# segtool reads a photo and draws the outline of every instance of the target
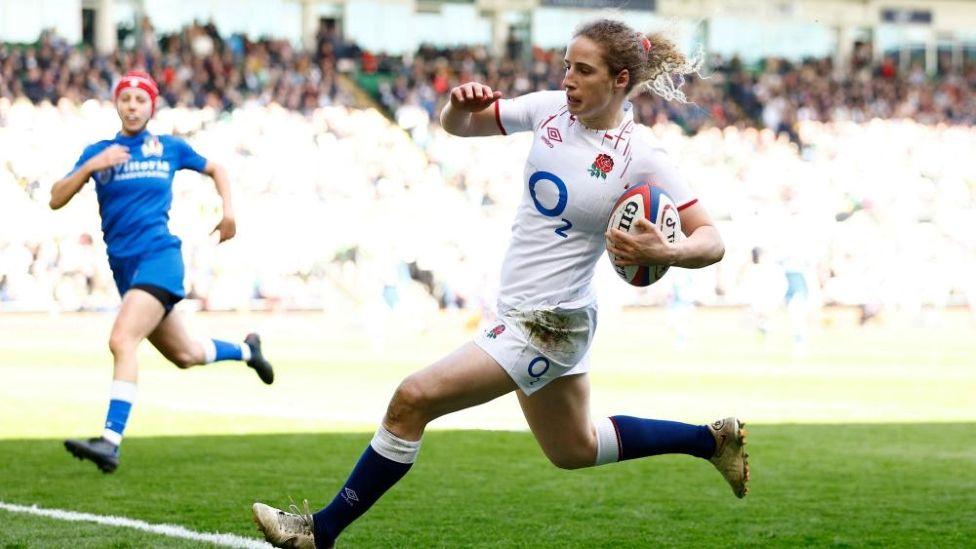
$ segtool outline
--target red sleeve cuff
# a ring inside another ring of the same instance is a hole
[[[699,199],[695,198],[678,207],[676,210],[681,211],[697,203]]]
[[[501,122],[500,117],[499,106],[500,100],[496,100],[494,103],[494,108],[495,120],[502,135],[508,135],[506,131]]]

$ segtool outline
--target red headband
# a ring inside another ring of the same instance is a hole
[[[645,36],[639,33],[638,32],[639,41],[642,48],[645,56],[650,53],[651,47],[651,41]]]
[[[154,114],[156,100],[159,93],[157,84],[148,73],[141,71],[128,71],[117,84],[114,91],[114,99],[117,100],[120,94],[124,89],[131,88],[137,88],[146,92],[150,97]]]

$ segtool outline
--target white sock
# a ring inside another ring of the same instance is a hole
[[[208,364],[213,363],[216,359],[216,346],[211,338],[200,338],[198,343],[202,346],[204,354],[204,364]]]
[[[620,450],[617,430],[612,421],[609,417],[599,418],[595,423],[597,439],[597,455],[595,463],[596,466],[619,461]]]
[[[382,456],[393,461],[405,464],[413,464],[421,446],[421,441],[410,441],[404,440],[392,434],[382,426],[380,425],[370,444],[375,451]]]
[[[242,359],[243,362],[247,362],[251,360],[252,356],[251,353],[251,349],[249,345],[245,342],[241,342],[240,344]]]

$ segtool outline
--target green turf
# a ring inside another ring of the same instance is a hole
[[[207,544],[147,533],[125,528],[118,528],[83,522],[64,522],[12,513],[0,510],[0,518],[3,522],[3,527],[0,531],[0,546],[6,549],[43,547],[86,548],[132,548],[151,547],[176,548],[207,547]]]
[[[787,325],[781,322],[763,345],[737,311],[697,312],[689,348],[675,348],[666,312],[654,310],[616,316],[604,312],[593,352],[593,414],[621,413],[702,422],[733,413],[749,419],[754,482],[747,500],[737,501],[707,462],[671,456],[575,472],[553,469],[526,432],[454,430],[480,427],[525,428],[512,396],[433,423],[415,470],[342,538],[347,547],[453,547],[844,546],[969,546],[976,537],[976,348],[971,317],[956,313],[935,324],[907,320],[859,329],[851,313],[831,314],[812,329],[809,355],[793,356]],[[307,497],[315,508],[327,503],[356,461],[398,381],[472,337],[461,316],[433,318],[424,329],[391,329],[382,345],[370,340],[356,320],[315,314],[255,315],[197,315],[188,319],[194,333],[228,337],[258,328],[279,374],[273,387],[264,387],[248,369],[228,364],[178,371],[146,345],[140,352],[139,396],[126,432],[121,469],[110,477],[70,458],[60,445],[63,437],[96,435],[104,419],[110,363],[106,342],[112,315],[0,315],[0,501],[175,524],[201,532],[222,532],[257,537],[248,512],[255,498],[279,506]],[[56,520],[0,511],[0,547],[183,547],[195,544],[121,528]]]
[[[592,350],[593,414],[622,413],[703,422],[734,413],[755,423],[976,422],[976,384],[974,322],[967,314],[950,314],[941,325],[910,321],[858,328],[852,313],[834,314],[812,328],[809,355],[793,357],[787,324],[782,318],[765,344],[759,343],[744,314],[736,311],[695,312],[692,337],[687,349],[675,347],[667,313],[654,310],[617,315],[605,311]],[[126,436],[361,431],[374,429],[392,391],[404,376],[431,363],[472,337],[459,317],[434,318],[425,329],[389,329],[382,349],[372,344],[355,318],[345,323],[323,314],[255,315],[198,315],[187,320],[194,333],[230,338],[258,328],[278,372],[274,387],[264,387],[248,369],[226,363],[181,372],[167,363],[147,344],[140,351],[139,397]],[[111,374],[111,360],[106,341],[114,317],[105,315],[0,315],[0,439],[93,435],[104,420],[106,393]],[[524,429],[517,404],[509,398],[469,414],[435,423],[434,427]]]
[[[716,546],[966,546],[976,537],[976,424],[914,424],[910,425],[785,425],[752,427],[749,436],[754,471],[751,494],[738,501],[710,465],[693,457],[665,456],[581,471],[560,471],[547,463],[529,434],[486,431],[436,431],[429,434],[416,467],[372,511],[343,534],[348,547],[511,546],[579,547]],[[4,471],[0,501],[135,518],[154,523],[179,524],[197,531],[257,536],[248,509],[253,500],[287,506],[289,496],[309,499],[314,509],[328,502],[370,437],[365,434],[289,435],[133,438],[126,442],[122,465],[115,475],[101,475],[92,465],[71,459],[56,440],[0,440]],[[0,511],[0,546],[185,546],[190,544],[121,528],[62,522]]]

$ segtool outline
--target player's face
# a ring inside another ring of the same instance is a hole
[[[610,75],[609,69],[602,56],[602,47],[587,37],[578,36],[569,43],[564,59],[566,71],[563,81],[563,86],[566,90],[568,108],[569,112],[584,121],[601,120],[617,113],[611,112],[618,104],[614,99],[617,92],[624,89],[619,84],[619,75]]]
[[[132,89],[125,89],[119,95],[116,102],[118,113],[122,122],[123,133],[133,135],[143,130],[152,114],[152,105],[150,96],[146,91],[136,88]]]

